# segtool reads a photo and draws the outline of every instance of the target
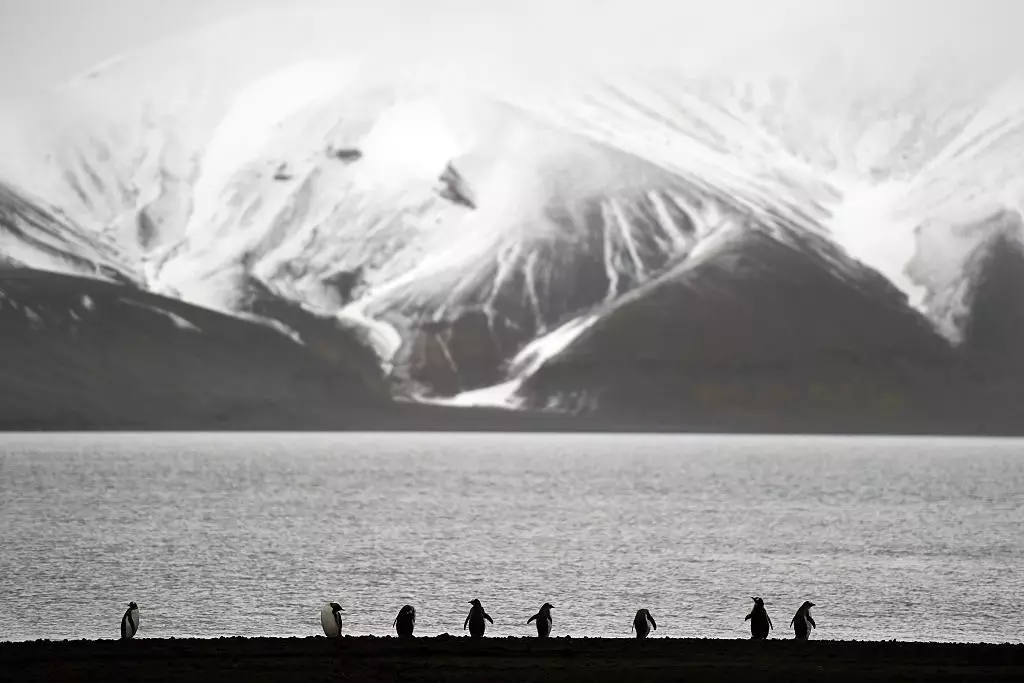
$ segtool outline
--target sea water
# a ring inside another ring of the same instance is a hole
[[[646,606],[658,622],[653,637],[749,638],[747,615],[754,595],[763,597],[774,624],[773,638],[792,638],[791,618],[804,599],[816,602],[814,638],[1021,642],[1024,629],[1024,441],[994,439],[498,434],[8,434],[0,436],[0,640],[115,638],[128,600],[139,602],[140,637],[303,636],[320,634],[319,608],[330,600],[344,606],[344,634],[393,634],[392,621],[404,603],[417,607],[417,635],[462,634],[470,599],[479,598],[495,622],[488,635],[532,635],[527,619],[546,601],[555,605],[553,635],[628,637],[635,610]]]

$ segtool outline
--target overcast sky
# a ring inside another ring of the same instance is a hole
[[[60,82],[86,70],[91,66],[111,56],[133,48],[144,46],[169,35],[198,27],[258,5],[273,6],[288,4],[282,0],[0,0],[0,93],[15,94],[35,86]]]
[[[464,33],[478,18],[497,26],[514,26],[566,37],[567,43],[587,34],[616,49],[648,49],[654,44],[669,46],[713,35],[716,42],[757,45],[759,40],[791,30],[804,30],[809,40],[829,41],[841,35],[862,45],[867,53],[901,54],[925,44],[954,53],[979,53],[990,64],[1018,64],[1024,61],[1024,50],[1018,34],[1024,29],[1024,2],[1017,0],[716,0],[423,0],[115,0],[0,0],[0,95],[20,94],[34,87],[61,82],[112,56],[247,10],[306,4],[336,8],[348,5],[386,5],[409,21],[446,16]]]

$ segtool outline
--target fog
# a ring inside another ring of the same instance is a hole
[[[830,51],[880,77],[940,56],[959,66],[965,79],[977,71],[1018,70],[1023,52],[1017,35],[1024,22],[1024,7],[1012,0],[910,0],[882,1],[726,0],[712,3],[692,0],[453,0],[393,0],[344,2],[267,0],[181,0],[172,4],[157,0],[0,0],[0,91],[7,96],[65,80],[110,57],[180,33],[186,33],[244,12],[307,13],[309,31],[330,31],[340,52],[344,46],[401,43],[409,48],[408,58],[428,49],[468,61],[480,53],[510,52],[520,58],[605,65],[681,63],[739,68],[796,68]]]

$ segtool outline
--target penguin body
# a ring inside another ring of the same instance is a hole
[[[331,602],[324,606],[321,611],[321,622],[324,633],[329,638],[338,638],[341,634],[343,624],[341,614],[344,611],[339,604],[335,602]]]
[[[405,605],[400,610],[393,624],[399,637],[411,637],[414,631],[416,616],[415,608],[410,605]]]
[[[770,630],[773,629],[773,624],[765,609],[763,600],[759,597],[753,597],[754,605],[751,611],[744,619],[751,621],[751,639],[766,639]]]
[[[539,638],[546,638],[550,636],[552,625],[552,619],[550,610],[554,607],[548,603],[544,603],[537,614],[531,617],[527,622],[528,625],[531,621],[536,621],[536,625]]]
[[[476,638],[483,637],[486,627],[485,620],[493,624],[491,617],[485,612],[479,600],[475,599],[469,602],[474,607],[472,607],[464,623],[464,631],[468,626],[471,637]]]
[[[637,639],[644,639],[649,635],[652,630],[656,630],[657,626],[655,621],[650,613],[646,608],[638,610],[633,621],[632,630],[635,630]]]
[[[792,620],[790,625],[794,627],[795,638],[801,640],[807,640],[812,629],[816,628],[816,624],[810,614],[810,608],[814,606],[814,602],[805,601],[798,610]]]
[[[139,611],[136,603],[133,600],[129,605],[121,620],[121,639],[130,639],[134,637],[138,631],[140,622],[139,617]]]

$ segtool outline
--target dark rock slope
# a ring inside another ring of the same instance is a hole
[[[274,429],[344,427],[360,423],[362,415],[382,411],[390,404],[379,370],[352,353],[324,353],[316,344],[300,344],[279,330],[112,283],[31,270],[6,268],[0,272],[0,427],[27,429],[58,428],[161,429]]]
[[[1024,405],[1020,400],[1024,374],[1019,349],[1024,336],[1024,311],[1019,298],[1024,279],[1024,257],[1018,244],[1004,236],[989,241],[974,257],[977,278],[971,280],[970,313],[963,345],[951,345],[880,276],[849,261],[825,260],[808,238],[781,240],[757,230],[734,232],[701,258],[688,261],[625,299],[526,383],[524,391],[530,405],[609,414],[652,427],[731,431],[803,432],[950,433],[1020,433],[1024,427]]]

